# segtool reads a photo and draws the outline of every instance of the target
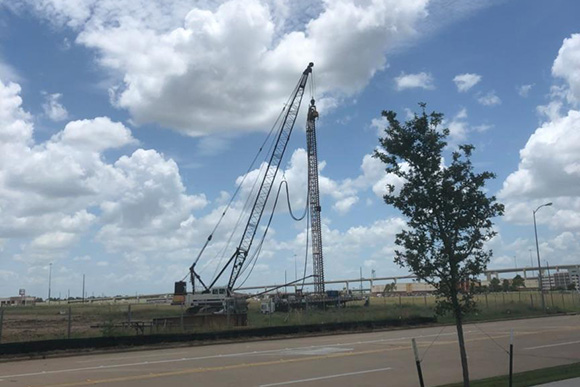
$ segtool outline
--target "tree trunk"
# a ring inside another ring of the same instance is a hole
[[[462,314],[458,299],[456,294],[452,294],[452,300],[455,318],[458,338],[458,342],[460,351],[460,355],[462,367],[463,379],[463,383],[464,387],[469,387],[470,383],[469,380],[468,363],[463,332],[462,321]]]

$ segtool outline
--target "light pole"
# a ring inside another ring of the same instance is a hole
[[[537,231],[536,219],[535,215],[538,210],[543,207],[550,206],[554,203],[550,202],[545,204],[541,205],[533,211],[533,216],[535,236],[536,247],[537,251],[538,271],[538,282],[541,296],[542,308],[544,312],[546,311],[544,295],[543,288],[542,274],[540,256],[538,240]]]

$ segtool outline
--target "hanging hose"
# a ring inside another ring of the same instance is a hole
[[[304,287],[306,276],[307,267],[308,249],[309,245],[310,225],[310,214],[309,207],[308,205],[307,216],[306,236],[306,240],[305,257],[304,263],[303,278],[301,289],[303,291]]]
[[[305,208],[303,213],[300,217],[296,217],[293,212],[292,209],[289,197],[289,190],[287,181],[284,178],[280,184],[280,185],[285,184],[286,195],[287,199],[287,204],[290,215],[295,221],[299,221],[303,220],[306,215],[308,208],[309,193],[308,186],[307,187],[307,191]]]

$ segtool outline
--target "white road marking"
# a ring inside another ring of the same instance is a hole
[[[550,344],[546,345],[531,347],[524,348],[524,350],[531,350],[545,348],[560,346],[576,344],[580,343],[580,341],[570,341],[572,342],[567,342],[554,344]]]
[[[174,356],[176,355],[187,354],[188,352],[183,351],[181,352],[161,353],[144,355],[124,356],[113,357],[109,357],[106,359],[100,359],[78,360],[74,362],[80,364],[87,363],[92,363],[105,360],[108,361],[124,360],[142,358],[160,357],[169,355]],[[100,355],[95,355],[98,356]]]
[[[322,348],[380,343],[405,340],[410,340],[412,337],[405,337],[373,340],[331,344],[268,350],[244,352],[229,354],[221,354],[196,357],[186,357],[175,359],[170,359],[120,364],[106,365],[55,370],[47,370],[35,372],[11,375],[0,375],[1,378],[10,378],[36,376],[46,374],[57,374],[107,369],[111,369],[149,365],[173,363],[220,358],[248,356],[252,356],[268,354],[280,354],[293,355],[292,351],[303,350],[313,350],[318,348]],[[437,333],[436,334],[424,335],[413,336],[416,338],[428,338],[438,336]],[[446,333],[439,336],[455,335],[455,333]],[[100,361],[107,361],[107,359],[100,359]],[[474,331],[465,331],[466,334]]]
[[[331,375],[319,377],[304,379],[290,381],[268,384],[261,385],[258,387],[267,387],[278,386],[308,382],[328,379],[335,378],[371,373],[384,371],[391,370],[391,367],[387,367],[385,368],[376,369],[354,372]]]
[[[325,355],[342,352],[353,351],[353,348],[348,348],[326,347],[322,347],[320,348],[296,349],[290,349],[284,352],[285,354],[292,355],[304,355],[308,356],[319,355]]]

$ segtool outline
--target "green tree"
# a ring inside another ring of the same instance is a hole
[[[511,287],[510,283],[508,279],[504,279],[502,282],[502,291],[506,292],[510,291]]]
[[[490,283],[489,288],[491,292],[498,292],[502,290],[499,279],[494,277],[494,278],[491,279]]]
[[[398,121],[394,111],[383,111],[382,115],[388,122],[383,138],[379,138],[380,146],[373,154],[386,165],[386,172],[398,178],[402,183],[397,187],[389,183],[384,199],[386,203],[395,207],[407,218],[407,227],[396,236],[395,244],[403,249],[395,251],[395,263],[408,268],[420,279],[434,286],[438,297],[436,310],[438,314],[451,312],[455,318],[465,387],[469,385],[469,376],[462,322],[465,315],[474,309],[475,303],[468,284],[484,271],[493,253],[484,248],[484,243],[495,235],[491,218],[503,214],[503,205],[496,203],[495,197],[487,197],[484,188],[486,181],[496,176],[490,172],[475,173],[470,159],[474,146],[463,145],[451,153],[450,162],[445,166],[443,155],[449,130],[440,128],[444,116],[439,113],[425,113],[425,104],[420,104],[422,112],[403,124]]]
[[[394,292],[396,289],[396,283],[392,282],[394,283],[388,284],[386,284],[383,290],[383,295]]]
[[[517,290],[520,288],[525,287],[525,280],[518,274],[512,279],[511,290]]]

